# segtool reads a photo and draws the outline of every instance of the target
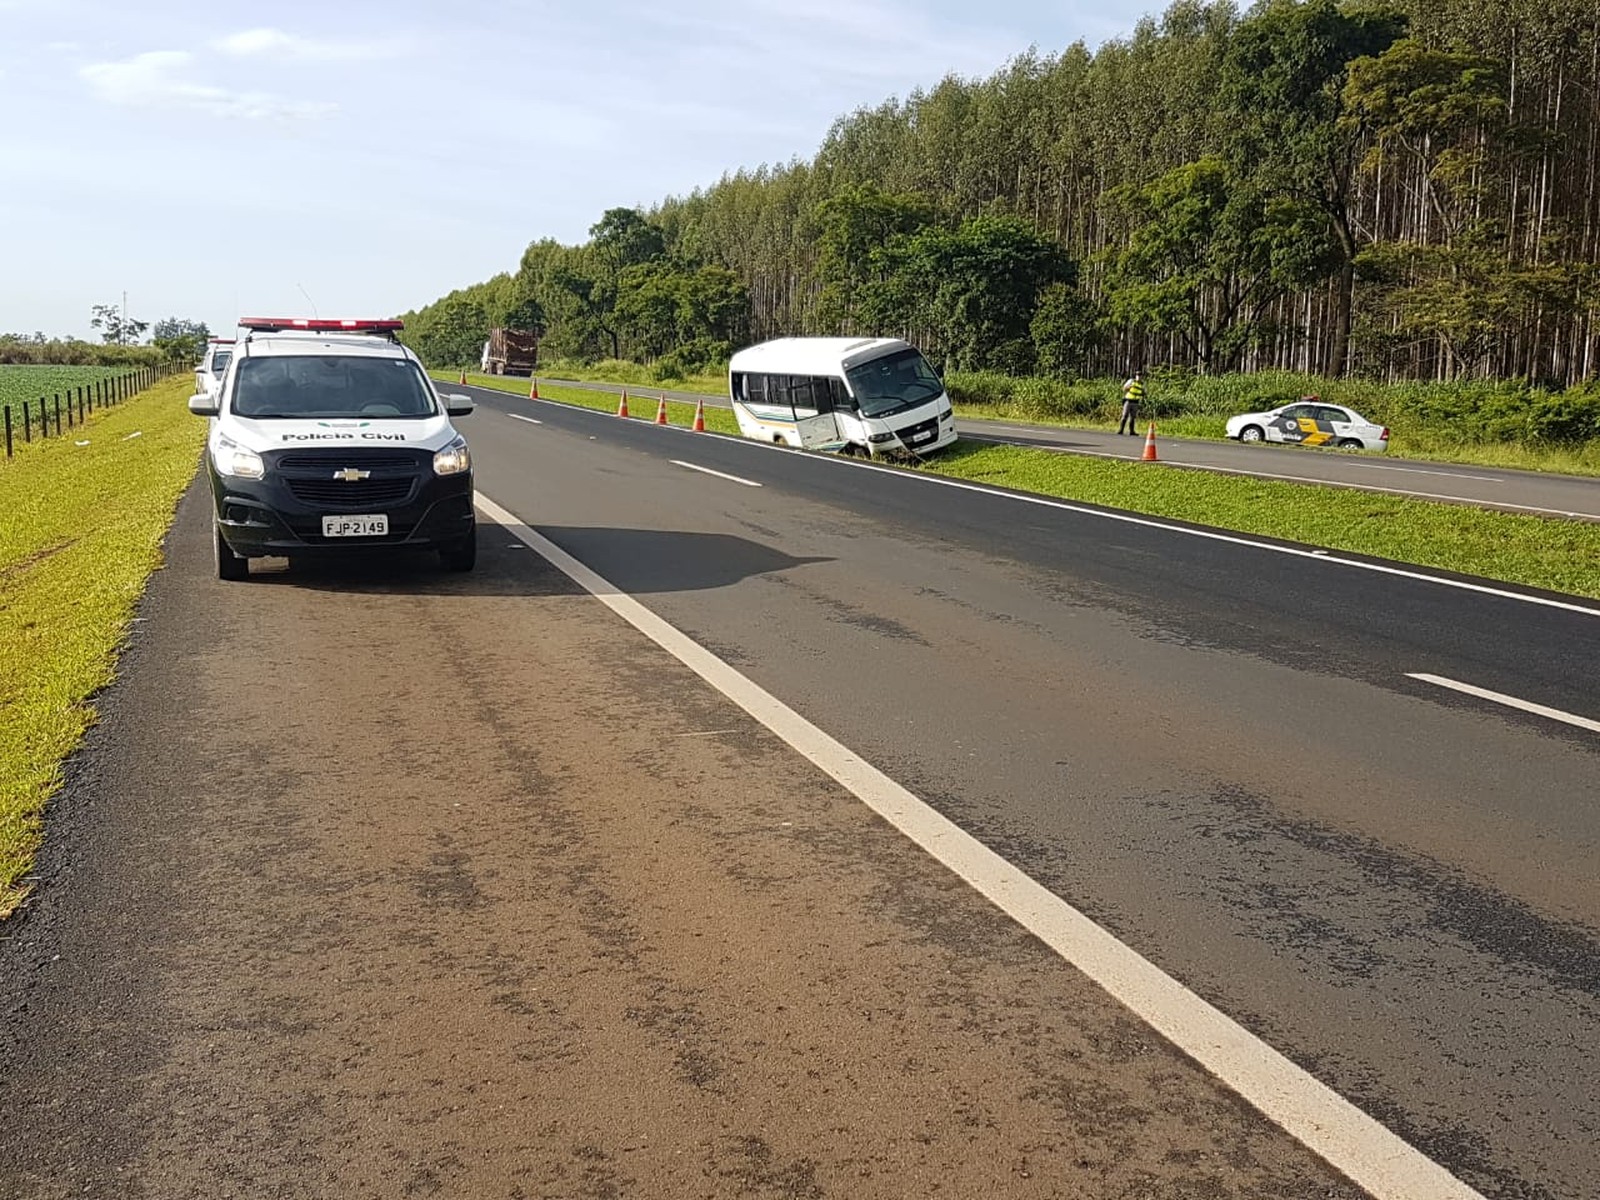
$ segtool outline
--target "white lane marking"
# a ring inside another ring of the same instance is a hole
[[[1503,477],[1489,477],[1432,468],[1422,468],[1372,462],[1353,457],[1345,460],[1349,465],[1367,469],[1382,470],[1459,478],[1478,481],[1505,483],[1512,481]]]
[[[1559,722],[1600,733],[1600,721],[1580,716],[1444,677],[1425,673],[1407,673],[1407,677],[1497,703]]]
[[[762,487],[764,484],[681,460],[668,460],[675,465],[750,487]]]
[[[517,420],[541,426],[543,422],[537,419],[514,413],[506,413],[505,415]]]
[[[1098,509],[1048,497],[1008,491],[927,473],[890,467],[829,454],[813,454],[737,436],[707,433],[690,435],[696,437],[714,437],[724,443],[756,451],[782,453],[795,460],[879,473],[893,478],[977,493],[997,498],[1219,542],[1482,594],[1600,618],[1600,608],[1426,573],[1380,563],[1345,558],[1328,552],[1255,540],[1249,537],[1201,528],[1192,528],[1127,512]],[[552,401],[539,400],[568,410],[598,414],[598,410]],[[673,426],[686,435],[691,431]]]
[[[475,498],[481,510],[798,752],[933,857],[1291,1135],[1378,1200],[1484,1200],[1478,1194],[1365,1113],[1171,977],[870,764],[640,603],[480,493]]]

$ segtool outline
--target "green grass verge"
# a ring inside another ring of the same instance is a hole
[[[1555,519],[1335,488],[1061,454],[1027,448],[959,443],[919,469],[943,475],[1123,510],[1600,599],[1600,523]]]
[[[1593,598],[1600,598],[1600,524],[1538,517],[1352,490],[1054,453],[1029,448],[985,445],[962,442],[915,469],[937,474],[1148,515],[1285,540]],[[615,412],[616,395],[540,384],[540,397],[601,411]],[[735,435],[739,432],[731,411],[706,409],[707,429]],[[646,390],[630,397],[630,415],[641,420],[653,419],[657,400]],[[470,384],[526,395],[526,383],[469,375]],[[690,423],[694,405],[669,403],[669,420],[678,426]]]
[[[113,678],[115,656],[149,573],[161,564],[161,544],[177,499],[194,475],[207,426],[186,411],[193,380],[184,374],[161,382],[126,403],[96,412],[82,428],[31,446],[11,462],[0,457],[0,672],[0,918],[10,914],[28,893],[27,877],[41,839],[43,806],[61,782],[61,766],[95,718],[89,699]]]

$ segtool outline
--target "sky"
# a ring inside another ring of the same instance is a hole
[[[1152,5],[1135,0],[683,0],[667,5],[639,0],[468,0],[233,3],[105,0],[0,0],[0,332],[88,336],[92,305],[124,303],[134,319],[192,318],[226,334],[240,315],[389,316],[423,305],[454,289],[515,268],[525,246],[545,236],[576,244],[607,207],[649,204],[713,184],[727,171],[812,156],[836,118],[947,76],[984,77],[1033,45],[1050,54],[1081,38],[1092,47],[1125,34]]]

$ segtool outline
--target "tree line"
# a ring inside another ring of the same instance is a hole
[[[1596,377],[1600,365],[1600,8],[1590,0],[1419,0],[1358,4],[1324,0],[1266,0],[1244,13],[1229,4],[1184,0],[1092,52],[1081,41],[1056,54],[1023,53],[987,79],[947,78],[930,89],[840,118],[812,159],[730,173],[714,185],[645,210],[611,209],[578,247],[536,240],[514,270],[406,315],[411,338],[427,359],[459,363],[475,358],[489,324],[539,326],[555,356],[657,360],[669,371],[717,360],[736,344],[784,334],[887,334],[910,337],[948,368],[1095,377],[1165,363],[1210,373],[1271,368],[1392,380],[1503,377],[1560,387]]]
[[[152,323],[127,317],[118,305],[93,305],[90,326],[101,335],[102,343],[50,336],[41,331],[32,334],[0,333],[0,364],[105,365],[150,365],[172,359],[191,360],[200,358],[211,335],[206,323],[186,318],[167,317]],[[148,343],[142,340],[147,332],[151,335]]]

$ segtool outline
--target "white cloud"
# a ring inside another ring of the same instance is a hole
[[[313,118],[330,114],[336,106],[317,102],[292,101],[261,92],[235,91],[191,81],[196,56],[184,51],[150,51],[120,62],[92,64],[81,68],[79,74],[100,98],[110,103],[133,107],[185,108],[200,111],[217,117],[255,120],[279,118]]]
[[[392,40],[361,42],[320,41],[291,34],[275,28],[256,28],[238,32],[215,40],[212,44],[215,49],[234,56],[311,61],[358,61],[392,57],[402,52],[402,45]]]

